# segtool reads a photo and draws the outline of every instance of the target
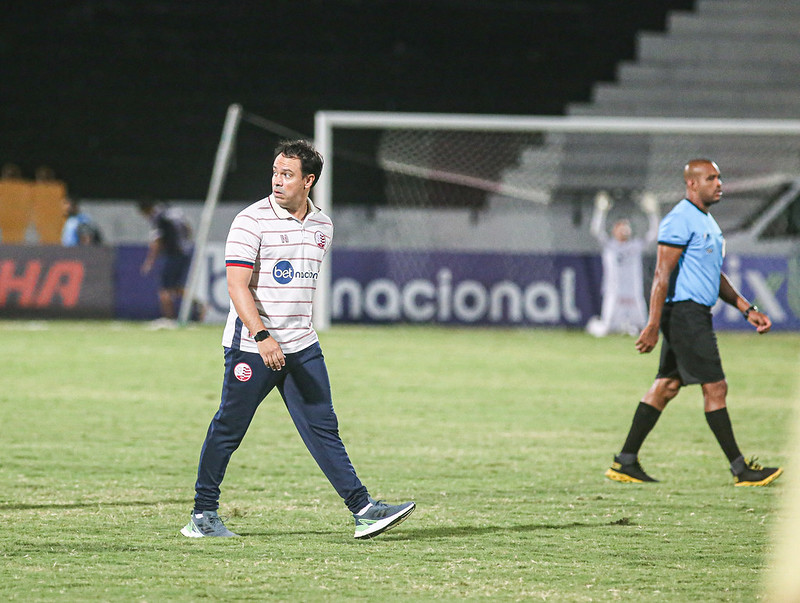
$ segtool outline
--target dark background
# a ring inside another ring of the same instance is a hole
[[[148,196],[170,199],[204,199],[227,106],[237,101],[248,111],[311,137],[316,110],[360,110],[562,115],[568,102],[589,100],[593,82],[613,79],[618,61],[635,57],[635,33],[640,30],[663,30],[668,9],[692,9],[693,0],[399,0],[275,0],[264,2],[153,0],[85,0],[69,2],[14,2],[5,9],[0,26],[0,163],[15,162],[29,179],[39,165],[49,165],[77,197],[100,199],[127,199]],[[242,125],[235,168],[222,196],[228,199],[255,199],[269,192],[269,167],[275,140],[249,124]],[[349,168],[337,158],[337,175]]]

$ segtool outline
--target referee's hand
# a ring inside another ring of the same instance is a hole
[[[640,353],[650,353],[656,346],[658,341],[659,331],[658,325],[653,326],[647,325],[641,332],[635,344],[636,349]]]
[[[757,310],[753,310],[749,312],[747,319],[749,323],[756,327],[757,333],[762,334],[768,332],[771,328],[772,324],[770,318],[765,314]]]

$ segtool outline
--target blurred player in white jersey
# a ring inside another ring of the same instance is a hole
[[[600,317],[592,317],[587,324],[587,331],[594,336],[601,337],[611,333],[623,333],[636,336],[647,322],[647,308],[645,303],[642,264],[643,249],[655,242],[659,224],[656,199],[650,195],[644,195],[641,206],[648,219],[648,230],[643,238],[633,238],[630,222],[626,219],[617,220],[613,225],[611,238],[606,232],[606,218],[612,203],[608,194],[602,191],[597,195],[591,225],[591,232],[603,246],[602,255],[603,276],[602,285],[602,308]]]
[[[285,141],[276,149],[272,175],[272,194],[242,210],[232,222],[226,245],[226,270],[231,306],[223,337],[225,367],[221,404],[209,427],[201,452],[191,521],[180,531],[187,537],[235,537],[218,516],[220,486],[232,453],[238,448],[261,401],[272,389],[277,388],[308,450],[353,515],[355,522],[355,538],[371,538],[393,527],[408,517],[415,508],[413,501],[394,506],[372,499],[358,478],[340,438],[325,361],[312,322],[312,301],[323,258],[331,245],[334,224],[308,197],[322,170],[323,159],[309,142]]]

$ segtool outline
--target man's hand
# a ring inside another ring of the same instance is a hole
[[[658,212],[658,200],[656,196],[651,193],[645,193],[642,197],[640,202],[640,206],[646,214],[654,214]]]
[[[636,349],[641,353],[649,353],[655,348],[658,342],[659,333],[659,329],[658,325],[650,325],[648,324],[641,332],[635,344]]]
[[[285,356],[278,342],[273,337],[269,337],[257,343],[259,353],[267,367],[277,371],[281,370],[284,365],[285,367]]]
[[[747,319],[749,323],[756,327],[757,332],[760,334],[767,333],[770,329],[772,325],[771,321],[767,315],[757,310],[751,310],[748,315]]]
[[[609,211],[613,204],[612,200],[609,194],[605,191],[599,191],[595,197],[595,207],[598,211],[605,212]]]

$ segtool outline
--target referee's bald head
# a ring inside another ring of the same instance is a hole
[[[683,173],[684,181],[688,184],[692,180],[696,179],[706,168],[710,167],[714,170],[719,171],[714,161],[704,158],[697,158],[689,161],[684,167]]]

